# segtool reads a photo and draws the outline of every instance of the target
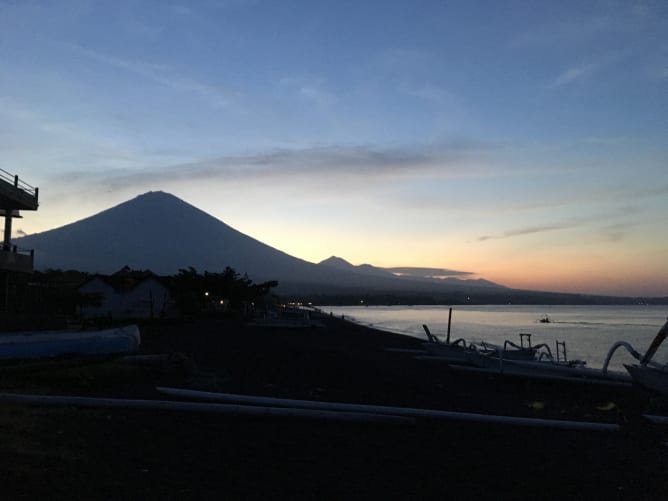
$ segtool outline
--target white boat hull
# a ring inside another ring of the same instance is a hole
[[[138,350],[140,343],[140,330],[135,324],[124,327],[93,331],[42,331],[16,333],[0,335],[0,359],[29,359],[53,357],[71,354],[80,354],[85,355],[100,354],[131,353]]]

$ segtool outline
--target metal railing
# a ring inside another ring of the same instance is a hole
[[[19,179],[19,175],[14,175],[0,168],[0,179],[6,182],[12,184],[16,188],[20,189],[25,192],[37,198],[38,196],[38,188],[34,187],[27,183]]]
[[[34,258],[34,249],[25,249],[19,248],[15,245],[12,245],[0,244],[0,248],[1,250],[15,254],[29,255]]]

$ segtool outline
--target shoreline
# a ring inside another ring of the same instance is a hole
[[[246,418],[193,413],[139,410],[32,407],[0,404],[4,491],[11,497],[100,498],[201,499],[205,498],[256,499],[271,497],[318,498],[459,499],[550,499],[619,497],[623,495],[652,499],[666,498],[668,489],[663,469],[668,460],[663,431],[639,424],[639,415],[651,402],[651,396],[631,390],[592,391],[575,385],[547,384],[524,379],[458,375],[442,364],[421,363],[402,353],[385,352],[384,348],[413,348],[422,341],[323,316],[323,327],[294,329],[249,326],[240,321],[211,318],[187,322],[167,322],[142,325],[142,354],[173,354],[164,365],[130,366],[111,360],[101,364],[3,376],[3,391],[45,392],[100,397],[159,398],[155,385],[272,397],[382,405],[622,424],[623,432],[613,434],[420,419],[412,427],[307,421],[300,419]]]
[[[565,342],[569,359],[583,360],[588,368],[601,369],[611,348],[619,341],[629,342],[637,352],[644,353],[665,321],[668,313],[664,307],[641,306],[625,307],[520,306],[515,305],[453,307],[451,339],[463,338],[468,344],[485,342],[501,345],[507,340],[519,343],[518,333],[530,333],[532,344],[547,344],[554,356],[556,349],[555,341]],[[354,317],[356,323],[424,339],[422,324],[426,324],[435,335],[444,341],[448,327],[448,309],[428,306],[398,307],[368,307],[357,306],[349,308],[339,307],[323,307],[323,311],[332,311],[339,316],[343,314]],[[638,363],[626,350],[619,350],[610,361],[609,369],[621,374],[627,374],[624,364]],[[659,362],[668,362],[668,343],[660,349],[655,358]],[[541,322],[545,316],[550,322]]]

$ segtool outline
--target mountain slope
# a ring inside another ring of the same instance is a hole
[[[126,265],[136,269],[150,269],[159,274],[175,274],[179,269],[191,266],[200,271],[220,271],[228,265],[256,281],[275,279],[280,281],[282,291],[291,290],[303,292],[384,291],[425,291],[468,288],[467,281],[414,280],[398,277],[386,270],[368,265],[354,266],[338,257],[317,265],[286,254],[238,231],[223,222],[170,194],[162,192],[149,192],[90,217],[59,228],[14,240],[20,248],[34,248],[36,269],[73,269],[92,272],[111,273]]]
[[[278,267],[288,269],[308,263],[277,250],[241,233],[215,218],[172,195],[162,192],[150,192],[82,220],[50,231],[24,237],[16,241],[19,246],[36,249],[36,267],[41,268],[68,268],[109,273],[127,265],[133,268],[150,268],[157,273],[170,274],[188,266],[193,266],[200,270],[219,270],[228,265],[240,270],[252,270],[258,276],[269,276]]]
[[[407,282],[423,282],[433,285],[440,285],[449,284],[454,286],[481,287],[500,288],[505,287],[484,279],[461,279],[450,276],[443,278],[437,278],[430,275],[444,275],[455,273],[465,276],[470,274],[465,272],[454,272],[450,270],[446,270],[429,268],[405,267],[397,268],[384,268],[366,264],[356,266],[341,258],[336,256],[332,256],[322,261],[317,265],[335,268],[339,270],[352,271],[368,276],[388,278],[400,278]]]

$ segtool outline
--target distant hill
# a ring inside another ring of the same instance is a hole
[[[449,270],[429,268],[409,267],[400,267],[388,268],[376,267],[369,264],[353,265],[344,259],[336,256],[331,257],[317,264],[334,268],[341,270],[352,271],[370,276],[379,277],[399,277],[405,280],[425,282],[431,284],[437,283],[442,285],[449,284],[456,286],[478,287],[505,288],[505,287],[490,281],[482,279],[461,279],[447,275],[457,274],[465,276],[470,273],[455,272]]]
[[[75,270],[110,274],[127,265],[133,269],[149,269],[159,274],[170,275],[191,266],[200,271],[222,271],[227,265],[255,281],[279,280],[279,294],[326,304],[359,304],[362,298],[366,304],[509,304],[632,304],[642,301],[635,298],[626,298],[518,290],[508,288],[483,279],[466,279],[469,273],[429,268],[381,268],[366,264],[356,266],[339,257],[333,256],[317,264],[291,256],[238,231],[223,222],[170,194],[160,192],[149,192],[82,220],[48,231],[15,239],[14,243],[21,248],[35,248],[35,265],[38,270],[52,269]],[[668,304],[668,298],[644,298],[645,303]]]
[[[398,275],[389,270],[368,265],[355,266],[340,258],[333,257],[316,264],[289,255],[238,231],[223,222],[170,194],[158,191],[149,192],[82,220],[48,231],[15,239],[18,247],[35,249],[35,265],[37,269],[73,269],[90,272],[111,273],[126,265],[134,269],[149,269],[159,274],[175,274],[179,269],[191,266],[200,271],[222,271],[227,265],[257,281],[279,280],[281,292],[326,293],[382,293],[466,291],[471,288],[501,289],[491,282],[450,278],[445,280]]]

